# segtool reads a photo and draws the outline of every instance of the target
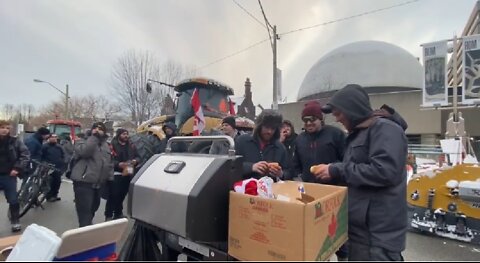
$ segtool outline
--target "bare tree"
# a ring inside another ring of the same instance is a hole
[[[151,95],[147,93],[145,88],[147,83],[148,78],[158,79],[159,75],[159,66],[152,54],[147,51],[143,52],[139,52],[132,50],[129,51],[119,58],[113,69],[112,77],[113,81],[113,93],[117,98],[124,111],[128,112],[131,116],[132,120],[138,124],[144,121],[157,112],[156,109],[157,107],[156,102],[160,100],[156,91]]]
[[[11,104],[4,104],[2,108],[2,114],[0,114],[1,115],[7,120],[12,120],[14,118],[15,112],[15,106]]]
[[[178,82],[187,77],[192,77],[196,72],[193,66],[189,67],[182,66],[170,60],[160,66],[153,54],[147,51],[142,52],[131,50],[118,59],[117,63],[113,66],[112,80],[113,78],[112,92],[117,98],[120,106],[130,114],[131,118],[137,125],[161,113],[161,111],[167,97],[173,98],[175,94],[174,89],[153,82],[152,85],[156,85],[151,94],[147,93],[146,89],[147,79],[152,79],[174,85],[178,84]]]

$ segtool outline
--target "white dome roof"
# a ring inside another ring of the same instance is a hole
[[[364,87],[421,88],[423,84],[423,70],[421,65],[415,57],[405,50],[397,46],[385,42],[377,41],[361,41],[348,44],[340,47],[330,52],[324,56],[317,62],[313,66],[306,75],[299,90],[297,98],[299,100],[311,95],[340,89],[347,84],[358,84]]]

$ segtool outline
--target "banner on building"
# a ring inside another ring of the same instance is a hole
[[[423,45],[424,71],[423,101],[422,106],[430,107],[433,106],[441,106],[448,105],[447,72],[447,41],[442,41],[440,42],[429,43]]]
[[[463,37],[463,70],[462,97],[462,104],[469,104],[480,103],[480,35],[469,36]]]

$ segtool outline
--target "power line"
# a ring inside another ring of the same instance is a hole
[[[304,30],[306,30],[321,26],[324,26],[338,22],[340,22],[351,19],[369,14],[371,14],[390,9],[410,4],[421,0],[413,0],[405,2],[399,4],[379,9],[369,11],[359,14],[335,20],[330,21],[323,23],[307,27],[296,29],[283,33],[277,35],[281,36],[285,35]],[[269,40],[272,44],[271,38],[269,39],[265,39],[249,46],[236,52],[218,59],[214,61],[204,65],[196,69],[202,69],[204,68],[220,62],[234,56],[244,52],[248,50]],[[264,13],[262,7],[262,12],[265,19],[266,17]],[[268,21],[265,22],[269,25]],[[270,37],[270,31],[269,34]]]
[[[257,22],[263,27],[267,29],[268,31],[268,28],[259,20],[247,10],[242,6],[235,0],[232,0],[235,4],[245,12],[252,18]]]
[[[258,2],[260,6],[262,13],[263,16],[265,21],[266,27],[269,37],[270,43],[273,51],[273,42],[270,30],[270,28],[273,28],[269,22],[266,16],[262,5],[260,0],[258,0]],[[275,37],[277,36],[272,36]]]
[[[202,69],[211,65],[218,63],[231,57],[237,55],[246,51],[269,40],[270,39],[265,39],[261,41],[260,41],[245,48],[236,52],[218,59],[210,63],[204,65],[196,69]]]
[[[419,1],[421,0],[411,0],[394,5],[383,8],[373,10],[354,15],[334,20],[306,27],[293,30],[283,33],[278,34],[281,35],[285,35],[297,32],[314,28],[321,26],[325,26],[331,24],[348,20],[366,15],[372,14],[383,11],[402,6],[414,3]]]

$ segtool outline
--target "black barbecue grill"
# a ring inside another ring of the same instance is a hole
[[[226,136],[203,136],[201,137],[173,137],[168,141],[166,153],[154,155],[140,170],[131,181],[128,203],[128,213],[136,222],[153,231],[162,233],[162,240],[159,240],[166,249],[171,250],[199,259],[206,259],[213,260],[226,258],[218,258],[219,252],[223,252],[227,256],[228,220],[228,212],[229,192],[233,187],[234,182],[242,180],[242,156],[235,156],[233,138]],[[215,141],[217,140],[227,140],[230,145],[229,155],[216,155],[185,153],[170,153],[171,142],[188,141]]]

